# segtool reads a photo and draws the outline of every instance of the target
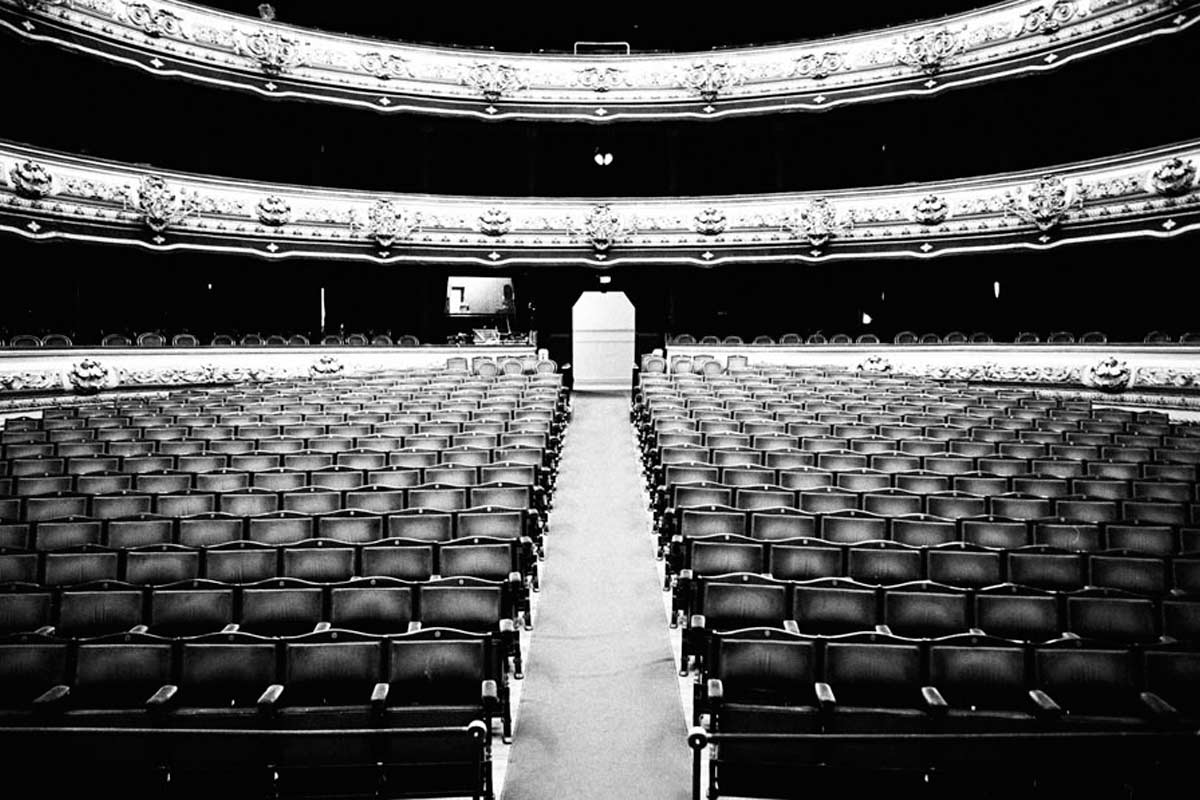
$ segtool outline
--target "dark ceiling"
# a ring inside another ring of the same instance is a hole
[[[706,7],[700,4],[642,4],[638,7],[593,3],[564,4],[550,12],[547,4],[511,3],[479,6],[399,3],[392,0],[275,0],[276,21],[331,31],[410,42],[477,47],[516,52],[571,51],[576,41],[628,41],[633,51],[667,50],[678,51],[809,39],[890,26],[957,13],[987,4],[985,0],[858,0],[846,3],[796,2],[776,5],[762,4],[759,10],[746,13],[730,7]],[[199,4],[257,17],[260,0],[202,0]]]
[[[485,122],[416,115],[382,115],[371,111],[271,99],[149,75],[41,44],[17,44],[16,38],[0,40],[0,74],[7,76],[1,137],[70,152],[173,169],[260,180],[384,191],[474,195],[615,196],[695,195],[831,189],[955,178],[1083,160],[1200,137],[1200,117],[1180,92],[1188,77],[1200,74],[1198,30],[1085,59],[1055,71],[948,92],[938,96],[803,113],[712,122],[590,124]],[[598,167],[592,158],[596,149],[614,154],[612,166]]]

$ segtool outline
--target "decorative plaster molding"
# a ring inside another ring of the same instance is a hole
[[[51,43],[152,72],[277,97],[288,97],[367,107],[382,112],[418,112],[475,116],[488,119],[531,118],[604,121],[676,117],[709,119],[741,114],[822,110],[844,104],[929,93],[1019,74],[1054,69],[1076,59],[1190,27],[1198,17],[1200,0],[1010,0],[945,18],[828,39],[772,46],[731,48],[712,53],[662,53],[621,56],[523,54],[390,43],[279,24],[173,0],[0,0],[0,28],[32,40]]]
[[[896,256],[925,259],[981,251],[1053,248],[1067,244],[1136,237],[1167,238],[1200,228],[1200,189],[1193,164],[1200,159],[1200,139],[1152,150],[1056,168],[943,182],[829,192],[682,198],[558,199],[399,195],[269,184],[169,172],[63,154],[0,141],[0,227],[0,231],[32,239],[131,244],[149,249],[248,253],[271,259],[298,257],[360,260],[381,263],[510,264],[697,264],[815,261]]]

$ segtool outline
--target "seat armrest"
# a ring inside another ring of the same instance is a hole
[[[689,568],[685,568],[680,570],[677,576],[678,580],[683,581],[692,580],[694,576],[694,572]]]
[[[422,630],[422,622],[414,620],[409,622],[407,630],[408,633],[411,633]]]
[[[486,709],[498,706],[499,702],[498,691],[498,686],[495,680],[488,679],[481,682],[481,699]]]
[[[1059,638],[1069,640],[1080,640],[1081,638],[1078,634],[1068,631],[1061,632],[1061,633]]]
[[[800,633],[798,622],[793,619],[785,619],[783,622],[783,628],[790,633],[796,634]]]
[[[55,627],[51,625],[46,625],[40,627],[36,629],[35,633],[40,636],[55,636]]]
[[[520,572],[518,571],[511,571],[508,576],[508,581],[515,586],[522,586],[524,582]]]
[[[828,710],[836,705],[836,699],[834,693],[830,684],[823,682],[815,682],[814,687],[816,696],[819,707],[823,710]]]
[[[381,712],[385,709],[391,684],[384,682],[380,682],[375,684],[371,694],[370,703],[373,712]]]
[[[315,626],[313,632],[316,633],[324,632],[329,630],[332,628],[332,624],[327,621],[321,621]]]
[[[892,632],[889,626],[884,624],[878,624],[874,626],[874,631],[879,634],[892,636]]]
[[[969,634],[977,636],[982,636],[986,635],[985,631],[980,628],[969,628],[968,631]]]
[[[690,617],[688,628],[691,629],[698,629],[702,630],[706,628],[706,617],[702,614],[695,614]]]
[[[133,634],[145,634],[149,632],[148,626],[144,624],[136,625],[129,629],[128,633]]]
[[[1050,696],[1043,691],[1038,689],[1029,690],[1029,696],[1035,705],[1037,715],[1043,717],[1059,717],[1062,713],[1062,709]]]
[[[938,689],[933,686],[925,686],[921,688],[921,694],[928,711],[935,713],[943,713],[948,710],[948,703]]]
[[[706,686],[707,692],[707,697],[710,704],[720,704],[723,700],[723,682],[719,679],[709,679]]]
[[[512,619],[501,619],[499,622],[499,629],[501,633],[506,633],[510,634],[514,632],[515,628]]]
[[[169,684],[161,687],[146,701],[147,708],[161,710],[172,704],[179,691],[178,686]]]
[[[60,705],[68,698],[70,691],[70,686],[60,684],[52,687],[37,697],[33,702],[34,706],[39,709],[49,709],[54,708]]]
[[[1179,718],[1179,712],[1169,703],[1153,692],[1146,691],[1139,694],[1140,700],[1152,716],[1163,721],[1173,721]]]
[[[284,686],[280,684],[271,684],[258,699],[257,704],[258,709],[262,712],[270,713],[274,711],[284,690]]]
[[[222,633],[234,633],[240,631],[240,625],[237,623],[231,623],[224,626],[221,630]]]

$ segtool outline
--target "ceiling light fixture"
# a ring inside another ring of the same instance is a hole
[[[594,153],[593,160],[598,166],[607,166],[613,164],[614,157],[611,152],[600,152],[599,148],[597,148]]]

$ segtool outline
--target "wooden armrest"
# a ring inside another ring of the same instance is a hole
[[[878,624],[874,626],[874,631],[879,634],[886,635],[893,635],[890,627],[884,624]]]
[[[144,624],[140,624],[134,626],[129,629],[128,633],[133,634],[145,634],[149,632],[148,626]]]
[[[719,679],[709,679],[707,682],[707,696],[710,703],[721,703],[723,700],[723,682]]]
[[[35,634],[42,636],[55,636],[55,627],[51,625],[46,625],[36,629]]]
[[[790,633],[799,634],[800,630],[797,621],[792,619],[783,620],[783,628]]]
[[[387,682],[378,682],[373,688],[370,700],[370,704],[373,711],[381,712],[386,707],[390,686]]]
[[[277,705],[284,690],[284,686],[280,684],[271,684],[257,700],[258,709],[262,712],[272,712]]]
[[[928,711],[944,713],[950,707],[938,689],[933,686],[924,686],[920,690]]]
[[[1180,713],[1171,704],[1164,700],[1155,693],[1146,691],[1139,694],[1140,699],[1151,715],[1164,721],[1177,719]]]
[[[161,710],[171,704],[178,693],[178,686],[169,684],[161,687],[148,699],[146,704],[148,708]]]
[[[481,682],[481,699],[486,707],[494,707],[499,704],[498,689],[497,681],[489,679]]]
[[[510,634],[514,632],[515,628],[512,619],[501,619],[499,622],[499,629],[501,633],[506,633]]]
[[[815,692],[819,706],[823,710],[827,710],[836,705],[836,699],[834,693],[830,684],[823,682],[816,682],[814,685]]]
[[[704,615],[700,614],[695,614],[690,618],[688,628],[705,629],[706,627],[706,619]]]
[[[52,687],[37,697],[33,702],[34,706],[41,709],[51,708],[59,705],[65,701],[69,695],[70,691],[70,686],[60,684]]]
[[[222,633],[234,633],[240,631],[240,625],[237,623],[231,623],[224,626],[221,630]]]
[[[1056,717],[1062,715],[1062,709],[1050,696],[1040,689],[1029,690],[1029,696],[1035,705],[1037,715],[1045,717]]]
[[[414,620],[409,622],[407,630],[410,633],[418,631],[422,629],[422,622]]]
[[[314,633],[318,633],[327,631],[332,628],[332,624],[327,621],[321,621],[323,622],[318,622],[313,631]]]

